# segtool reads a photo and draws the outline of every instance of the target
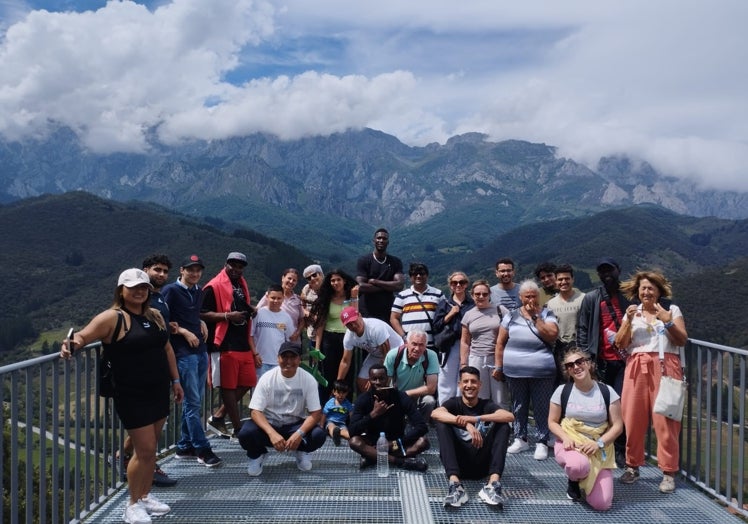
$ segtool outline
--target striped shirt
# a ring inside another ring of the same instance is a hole
[[[433,321],[438,303],[443,297],[442,291],[429,285],[422,293],[418,293],[412,286],[396,295],[391,311],[401,315],[400,320],[403,330],[406,334],[412,330],[421,330],[427,333],[428,337],[427,346],[433,346],[433,335],[431,325]]]

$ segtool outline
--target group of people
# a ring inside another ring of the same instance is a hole
[[[651,413],[661,373],[681,377],[679,349],[688,339],[680,309],[669,302],[671,286],[662,273],[641,270],[622,284],[617,261],[604,257],[596,267],[602,286],[586,294],[573,287],[575,273],[570,265],[539,264],[533,278],[516,284],[514,261],[501,257],[496,264],[497,284],[471,279],[460,270],[448,275],[449,294],[428,284],[429,268],[419,261],[409,265],[410,287],[406,288],[402,260],[388,253],[389,233],[381,228],[374,233],[374,251],[359,258],[355,278],[338,268],[326,273],[315,263],[301,272],[307,283],[297,296],[298,270],[284,270],[280,285],[271,285],[254,307],[244,273],[248,258],[241,252],[230,252],[221,271],[203,287],[199,285],[205,265],[197,254],[183,259],[176,281],[166,284],[171,263],[165,255],[154,255],[120,275],[113,304],[63,344],[61,355],[68,359],[75,349],[100,339],[114,375],[114,406],[128,433],[125,447],[130,498],[122,517],[126,523],[147,523],[171,509],[150,493],[151,485],[175,484],[156,464],[156,445],[169,410],[170,396],[182,404],[182,426],[175,456],[213,468],[221,465],[204,431],[201,409],[206,382],[220,390],[221,403],[208,420],[209,430],[235,438],[247,452],[249,476],[260,476],[268,449],[293,452],[300,471],[312,470],[311,454],[331,438],[336,446],[345,441],[360,457],[361,469],[376,464],[377,440],[383,432],[389,444],[388,460],[393,466],[422,472],[429,467],[420,454],[429,448],[428,423],[433,422],[448,483],[445,505],[457,508],[469,500],[461,479],[488,477],[478,496],[488,505],[504,506],[501,483],[506,455],[530,450],[529,416],[531,403],[535,422],[534,459],[547,459],[551,434],[555,437],[554,456],[569,478],[567,495],[600,510],[609,509],[613,498],[612,468],[624,467],[620,482],[635,483],[644,460],[644,436],[651,417],[657,440],[662,492],[673,493],[679,464],[679,422]],[[240,419],[240,403],[250,390],[250,419]],[[356,350],[364,357],[354,382],[351,370]]]

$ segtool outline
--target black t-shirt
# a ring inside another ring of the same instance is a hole
[[[219,348],[213,342],[215,336],[215,324],[208,323],[209,331],[210,351],[250,351],[248,336],[248,319],[242,324],[237,324],[230,322],[225,336]],[[206,312],[214,312],[218,311],[213,287],[208,287],[204,289],[204,293],[201,311]],[[233,289],[235,295],[231,311],[243,311],[246,304],[243,291],[239,288],[237,297],[237,288]]]
[[[397,257],[387,254],[383,264],[374,259],[374,255],[370,253],[359,258],[357,264],[357,276],[366,278],[367,280],[372,278],[385,281],[393,281],[395,275],[403,272],[403,268],[402,261]],[[359,310],[364,317],[371,318],[377,318],[385,322],[389,323],[391,308],[394,301],[394,293],[384,290],[371,293],[361,293],[359,297]]]

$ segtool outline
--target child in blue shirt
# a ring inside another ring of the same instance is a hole
[[[326,403],[323,409],[322,427],[324,427],[333,440],[335,446],[340,446],[341,442],[341,437],[347,440],[349,439],[349,434],[347,426],[349,415],[353,408],[352,403],[346,398],[350,387],[344,382],[335,380],[332,392],[332,396]]]

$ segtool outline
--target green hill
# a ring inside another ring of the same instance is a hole
[[[109,305],[118,273],[128,267],[139,267],[144,257],[155,252],[167,253],[177,267],[185,255],[196,252],[207,262],[203,283],[222,268],[226,253],[237,249],[250,257],[246,273],[255,301],[269,283],[277,281],[284,267],[302,268],[311,261],[303,252],[317,251],[308,247],[326,245],[334,254],[321,262],[325,268],[340,266],[353,272],[356,254],[369,249],[371,232],[356,231],[343,221],[328,220],[326,229],[315,229],[314,220],[298,215],[292,223],[277,222],[278,230],[305,227],[307,243],[294,247],[211,216],[199,219],[172,212],[153,204],[112,202],[79,191],[61,195],[37,197],[0,207],[0,261],[6,270],[5,286],[6,296],[0,311],[0,352],[15,349],[18,340],[32,340],[37,334],[85,324],[95,313]],[[427,227],[392,229],[390,250],[407,264],[416,258],[425,261],[431,269],[431,284],[444,288],[446,274],[455,268],[494,281],[493,264],[498,257],[511,256],[517,263],[517,280],[529,277],[538,261],[569,262],[577,269],[576,285],[585,291],[598,283],[594,268],[600,256],[613,256],[621,264],[624,278],[639,267],[659,267],[674,282],[675,300],[683,309],[691,337],[742,347],[748,345],[748,332],[739,321],[746,311],[748,256],[748,221],[682,216],[655,206],[637,206],[606,211],[590,217],[538,222],[514,228],[499,236],[461,235],[461,230],[478,225],[478,219],[461,213],[447,214]],[[266,208],[267,220],[272,220],[272,207]],[[724,306],[725,296],[734,305]],[[170,277],[176,278],[176,267]]]
[[[118,274],[125,268],[140,266],[145,257],[155,252],[168,254],[174,265],[169,279],[177,279],[179,262],[190,253],[198,253],[206,263],[203,283],[223,268],[226,254],[232,251],[242,251],[248,256],[249,264],[245,272],[253,298],[257,300],[269,283],[279,282],[281,271],[287,267],[302,268],[311,262],[303,253],[291,246],[246,229],[234,229],[228,224],[211,225],[149,204],[112,202],[81,192],[72,192],[61,195],[39,197],[0,207],[0,262],[5,269],[4,290],[6,295],[0,315],[0,348],[6,351],[14,348],[9,338],[15,333],[36,333],[69,325],[82,327],[95,313],[110,305]]]

